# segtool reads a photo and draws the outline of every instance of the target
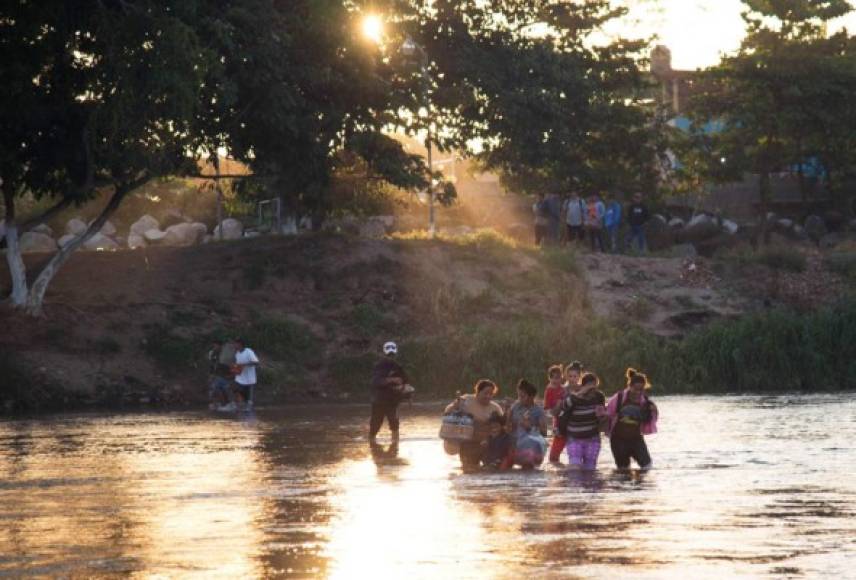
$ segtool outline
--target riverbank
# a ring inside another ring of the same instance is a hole
[[[856,309],[839,291],[822,293],[809,286],[819,279],[827,289],[848,279],[832,270],[785,271],[766,265],[764,255],[730,254],[717,260],[593,255],[566,250],[535,250],[489,231],[434,241],[415,235],[383,240],[367,240],[330,235],[256,239],[188,248],[151,248],[131,252],[76,254],[48,293],[46,318],[37,321],[2,310],[0,346],[0,404],[5,410],[103,408],[179,408],[203,404],[206,396],[206,349],[213,338],[242,335],[264,360],[259,395],[262,404],[322,401],[364,401],[369,395],[365,380],[384,340],[395,339],[422,397],[444,399],[484,376],[496,379],[506,395],[520,376],[540,383],[547,364],[580,359],[603,376],[605,391],[617,389],[625,366],[641,367],[651,374],[658,392],[731,392],[800,389],[809,391],[856,387]],[[803,261],[823,266],[825,260],[810,253]],[[808,293],[814,298],[807,306],[801,299]]]

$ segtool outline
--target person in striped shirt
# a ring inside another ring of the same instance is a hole
[[[560,421],[560,425],[564,430],[567,439],[566,448],[570,465],[585,470],[595,470],[601,446],[601,439],[600,435],[602,424],[606,415],[606,399],[604,395],[599,389],[599,379],[595,374],[590,372],[583,375],[579,386],[573,387],[562,403]]]

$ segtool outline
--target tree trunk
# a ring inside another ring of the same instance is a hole
[[[14,194],[12,192],[4,191],[6,239],[7,248],[6,257],[12,282],[12,290],[9,300],[12,307],[17,308],[25,305],[28,291],[27,287],[26,268],[22,258],[18,236],[18,229],[15,212]]]
[[[95,221],[93,221],[83,235],[70,242],[56,253],[41,270],[32,284],[26,304],[26,312],[32,316],[42,316],[44,297],[51,281],[71,255],[75,251],[98,232],[119,206],[128,193],[148,182],[150,178],[146,176],[129,183],[117,186],[115,191],[107,205]]]
[[[760,199],[760,220],[762,236],[764,245],[769,245],[771,240],[771,234],[767,216],[769,212],[771,193],[770,173],[764,170],[760,175],[760,185],[759,189]]]

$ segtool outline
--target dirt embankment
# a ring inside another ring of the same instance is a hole
[[[264,360],[262,401],[286,401],[298,397],[343,398],[365,395],[364,374],[384,340],[440,345],[459,330],[531,320],[557,320],[557,333],[592,315],[632,322],[662,336],[675,336],[715,318],[737,316],[761,304],[762,297],[715,273],[710,263],[690,264],[681,259],[614,257],[513,247],[490,233],[459,241],[389,240],[375,241],[324,235],[290,238],[266,238],[188,248],[154,248],[126,252],[76,254],[64,268],[47,294],[46,316],[38,321],[0,308],[0,403],[8,407],[167,404],[202,401],[206,395],[206,352],[211,339],[242,335]]]

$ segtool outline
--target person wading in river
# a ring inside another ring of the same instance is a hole
[[[653,434],[657,432],[658,408],[647,396],[646,391],[651,388],[647,376],[629,367],[626,372],[627,387],[611,397],[607,404],[608,427],[607,432],[616,466],[620,469],[627,469],[630,465],[630,460],[634,459],[643,471],[652,468],[652,461],[643,435]]]
[[[398,352],[398,348],[395,342],[386,342],[383,347],[384,356],[375,365],[372,372],[372,386],[374,393],[372,404],[369,431],[369,442],[374,443],[385,418],[387,420],[393,441],[398,441],[400,423],[398,415],[398,405],[412,393],[412,387],[409,388],[407,375],[403,368],[395,359]]]

